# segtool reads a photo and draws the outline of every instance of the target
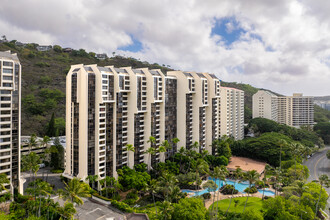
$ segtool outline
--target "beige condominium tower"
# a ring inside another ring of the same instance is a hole
[[[212,141],[220,137],[220,81],[213,74],[176,71],[169,71],[166,75],[159,70],[150,70],[146,68],[134,69],[129,67],[121,68],[116,68],[112,66],[102,67],[95,65],[81,65],[72,65],[67,77],[66,89],[67,93],[66,100],[66,168],[63,176],[70,178],[75,176],[84,179],[89,175],[98,175],[101,180],[106,176],[117,176],[116,170],[125,165],[132,167],[136,164],[145,163],[150,167],[172,155],[181,147],[190,148],[194,142],[200,143],[200,150],[205,149],[212,153],[211,145]],[[169,141],[170,148],[164,153],[157,152],[151,155],[145,153],[150,147],[157,149],[165,140]],[[126,144],[135,146],[135,151],[127,151]],[[177,145],[172,143],[172,139],[177,137],[180,141]],[[155,143],[149,141],[150,136],[154,137]]]
[[[220,120],[221,136],[226,135],[232,137],[236,140],[240,140],[244,138],[244,91],[238,89],[226,87],[221,87],[221,105],[220,103],[221,109]]]
[[[314,98],[310,96],[303,96],[303,94],[299,93],[294,93],[293,96],[279,96],[278,99],[278,122],[284,124],[295,127],[299,127],[303,125],[314,125]]]
[[[261,117],[262,118],[266,118],[275,121],[279,123],[284,124],[295,127],[299,127],[302,125],[314,125],[314,98],[309,96],[304,96],[300,93],[294,93],[293,96],[278,96],[268,91],[260,90],[253,95],[253,118]]]
[[[5,184],[6,188],[11,190],[14,188],[18,188],[21,193],[20,178],[20,124],[21,116],[20,112],[21,102],[21,92],[20,88],[21,82],[21,66],[18,58],[16,54],[12,54],[8,51],[6,52],[0,52],[0,173],[5,173],[10,181],[10,184]]]

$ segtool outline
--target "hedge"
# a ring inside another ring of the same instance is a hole
[[[106,201],[110,201],[112,206],[113,206],[118,209],[124,212],[130,213],[134,211],[130,206],[125,203],[118,201],[110,199],[107,198],[100,195],[96,193],[93,193],[93,196],[97,197]]]

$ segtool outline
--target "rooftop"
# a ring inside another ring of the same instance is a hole
[[[12,55],[11,51],[0,51],[0,58],[7,58],[11,59],[15,61],[19,61],[19,60],[16,53],[13,53]]]

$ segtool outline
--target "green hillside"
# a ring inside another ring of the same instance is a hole
[[[69,70],[71,65],[76,64],[96,64],[102,66],[113,65],[116,67],[131,66],[137,68],[147,67],[153,69],[160,69],[165,72],[172,69],[167,68],[167,67],[140,61],[130,57],[126,58],[120,56],[116,56],[103,60],[99,60],[95,58],[95,53],[92,52],[88,53],[83,49],[73,51],[69,53],[62,52],[62,48],[58,46],[54,46],[54,48],[46,52],[39,52],[36,48],[37,44],[29,44],[24,47],[15,45],[15,40],[7,43],[0,43],[0,51],[5,51],[10,50],[18,54],[22,67],[22,135],[30,135],[35,132],[38,135],[44,135],[52,114],[54,113],[56,118],[56,124],[59,131],[59,135],[63,135],[65,131],[65,83],[66,75]]]
[[[69,70],[71,65],[76,64],[96,64],[102,66],[113,65],[116,67],[130,66],[134,68],[138,68],[147,67],[151,69],[160,69],[165,73],[171,69],[157,63],[151,64],[147,62],[143,62],[131,57],[114,56],[103,60],[99,60],[95,58],[95,53],[91,52],[87,53],[84,49],[74,50],[68,53],[64,52],[60,46],[55,46],[50,51],[44,52],[37,51],[37,44],[29,44],[24,47],[15,45],[15,40],[7,43],[0,43],[0,51],[10,50],[17,53],[22,65],[22,135],[30,135],[35,132],[38,135],[44,135],[52,114],[55,113],[55,124],[59,131],[59,135],[63,135],[65,131],[65,81],[66,75]],[[222,82],[222,86],[233,87],[245,91],[245,122],[247,123],[252,117],[252,96],[259,89],[247,84],[231,82]],[[315,108],[315,116],[316,122],[330,120],[330,111],[324,110],[320,108]]]

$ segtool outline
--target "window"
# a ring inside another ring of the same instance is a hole
[[[3,67],[4,66],[12,67],[13,65],[13,63],[11,62],[4,61],[3,63]]]
[[[11,73],[12,75],[13,71],[12,69],[5,69],[4,67],[3,72],[4,73]]]
[[[3,76],[3,80],[12,80],[12,76]]]

